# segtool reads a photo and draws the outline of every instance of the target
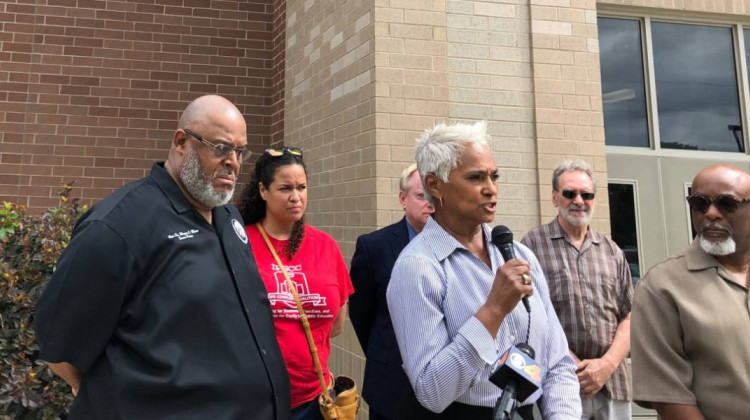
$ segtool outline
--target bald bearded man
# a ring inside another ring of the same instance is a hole
[[[750,319],[748,292],[750,278],[750,173],[729,165],[714,165],[700,171],[693,181],[691,195],[687,197],[697,237],[683,254],[658,264],[640,281],[636,290],[632,312],[632,362],[634,398],[642,406],[654,406],[663,420],[732,420],[749,418],[750,414]]]
[[[248,156],[245,120],[238,109],[225,98],[208,94],[188,104],[173,135],[167,162],[154,163],[150,176],[127,185],[101,201],[81,218],[38,304],[35,326],[43,360],[71,386],[75,398],[69,419],[289,419],[289,381],[276,339],[267,295],[250,250],[241,217],[235,208],[229,204],[242,163]]]

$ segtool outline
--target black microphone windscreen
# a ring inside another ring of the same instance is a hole
[[[500,225],[493,228],[491,234],[491,241],[498,249],[506,262],[515,258],[515,252],[513,246],[513,235],[509,228],[503,225]],[[529,314],[530,312],[530,306],[527,295],[522,298],[524,306]]]
[[[521,343],[516,345],[517,348],[532,359],[535,359],[535,352],[533,348],[529,345],[526,343]]]
[[[494,245],[499,247],[504,244],[511,244],[513,241],[513,234],[509,228],[503,225],[500,225],[493,228],[491,234],[491,240]]]

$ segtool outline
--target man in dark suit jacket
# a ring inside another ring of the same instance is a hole
[[[392,269],[399,254],[412,238],[421,231],[433,209],[424,197],[422,183],[415,165],[411,165],[403,171],[400,180],[399,200],[406,216],[396,223],[358,238],[354,255],[351,262],[351,277],[356,291],[350,298],[350,317],[359,341],[367,359],[363,387],[363,397],[370,406],[370,419],[394,419],[402,395],[410,384],[402,367],[402,361],[390,318],[386,297],[386,292]]]

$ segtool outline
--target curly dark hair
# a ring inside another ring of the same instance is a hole
[[[301,166],[307,175],[306,166],[301,156],[294,155],[285,150],[281,156],[274,157],[267,153],[263,153],[256,162],[250,182],[244,189],[241,194],[238,206],[239,211],[246,225],[251,225],[263,220],[266,215],[266,203],[260,195],[259,183],[261,183],[268,188],[273,181],[279,168],[284,166],[296,164]],[[287,245],[286,254],[291,259],[298,250],[304,237],[304,215],[299,221],[295,222]]]

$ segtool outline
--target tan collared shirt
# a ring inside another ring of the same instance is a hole
[[[631,326],[634,399],[639,402],[660,402],[697,405],[708,420],[733,420],[750,418],[750,299],[746,285],[727,272],[715,258],[705,253],[695,241],[682,255],[668,259],[652,268],[639,283],[635,295]]]
[[[576,248],[555,218],[551,223],[537,227],[527,234],[521,242],[529,247],[536,254],[547,278],[552,303],[567,337],[569,348],[581,359],[601,358],[610,347],[619,324],[631,311],[633,288],[630,272],[623,251],[609,238],[589,228],[580,250]],[[621,363],[600,392],[615,400],[631,400],[630,383],[626,366]]]

